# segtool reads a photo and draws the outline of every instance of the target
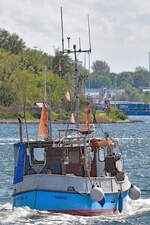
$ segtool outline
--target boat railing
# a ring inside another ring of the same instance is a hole
[[[65,129],[60,129],[58,130],[59,134],[59,138],[63,137],[63,136],[67,137],[67,136],[72,134],[73,132],[78,133],[79,133],[79,130],[75,128],[67,128]],[[66,135],[61,135],[64,134]]]
[[[56,139],[58,140],[53,141],[53,147],[68,147],[70,146],[75,147],[80,146],[84,146],[85,142],[85,137],[83,136],[78,136],[74,135],[76,136],[69,136],[65,137],[65,136],[62,138]],[[90,145],[90,141],[91,140],[87,139],[87,145]]]

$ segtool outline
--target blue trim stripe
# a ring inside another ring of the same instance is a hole
[[[18,207],[27,206],[33,209],[40,210],[57,210],[101,210],[117,210],[119,206],[118,207],[118,202],[119,194],[105,194],[105,203],[103,207],[97,202],[92,201],[89,195],[83,194],[77,194],[69,193],[57,192],[37,191],[30,191],[32,192],[28,192],[20,194],[14,196],[14,207]],[[122,193],[122,199],[125,199],[127,192],[123,192],[125,193]],[[123,200],[122,202],[122,208],[123,206]]]

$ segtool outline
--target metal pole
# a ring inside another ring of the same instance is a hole
[[[44,103],[46,103],[46,67],[45,65],[44,72]]]
[[[74,57],[75,59],[74,64],[75,72],[74,70],[75,82],[75,89],[76,103],[76,125],[78,129],[79,127],[79,110],[78,95],[78,88],[79,90],[78,85],[79,85],[78,82],[78,77],[77,62],[76,47],[76,45],[73,45],[74,53]]]
[[[84,162],[84,170],[85,174],[84,175],[85,177],[89,176],[88,162],[88,158],[87,147],[87,137],[85,134],[84,141],[84,157],[85,155]]]
[[[49,87],[49,101],[48,114],[48,124],[49,138],[51,141],[52,137],[52,131],[51,118],[51,90],[49,85],[48,89]]]
[[[19,127],[20,139],[20,143],[23,143],[23,139],[22,130],[22,122],[20,118],[18,118],[19,123]]]
[[[62,38],[62,52],[64,52],[64,40],[63,27],[63,17],[62,6],[61,9],[61,24]]]
[[[88,61],[89,65],[89,74],[90,72],[90,52],[88,52],[88,56],[89,56],[88,60],[89,62]],[[91,87],[90,80],[90,78],[88,82],[89,83],[88,87],[89,85],[89,91]]]
[[[149,76],[148,83],[149,81],[148,87],[150,87],[150,52],[148,53],[149,55]]]

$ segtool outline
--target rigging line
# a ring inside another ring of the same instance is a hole
[[[25,126],[26,134],[28,146],[29,149],[29,138],[27,125],[26,116],[25,103],[24,104],[24,116]]]

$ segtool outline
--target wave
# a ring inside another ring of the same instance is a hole
[[[21,140],[18,138],[0,138],[0,142],[6,142],[10,141],[11,142],[15,142]]]
[[[137,214],[142,214],[142,213],[150,211],[150,198],[146,199],[140,199],[136,201],[132,201],[128,196],[127,199],[123,213],[115,215],[107,216],[94,216],[90,217],[78,216],[74,216],[66,214],[55,213],[51,213],[46,211],[42,211],[32,210],[27,207],[18,208],[12,209],[12,205],[9,203],[2,205],[0,205],[0,221],[1,221],[3,225],[16,225],[25,224],[32,225],[30,224],[41,225],[45,225],[62,224],[66,225],[75,224],[106,224],[115,224],[119,221],[119,224],[123,224],[127,222],[129,218],[134,216]]]
[[[18,138],[0,138],[0,145],[6,145],[6,143],[8,144],[12,144],[17,143],[21,140]],[[36,139],[30,138],[30,141],[34,141]],[[24,137],[24,141],[27,141],[26,137],[25,139]]]
[[[125,206],[124,213],[125,216],[130,216],[134,215],[138,213],[142,213],[145,212],[150,211],[150,198],[146,199],[142,199],[142,198],[138,200],[134,201],[132,201],[128,196],[127,199]]]

